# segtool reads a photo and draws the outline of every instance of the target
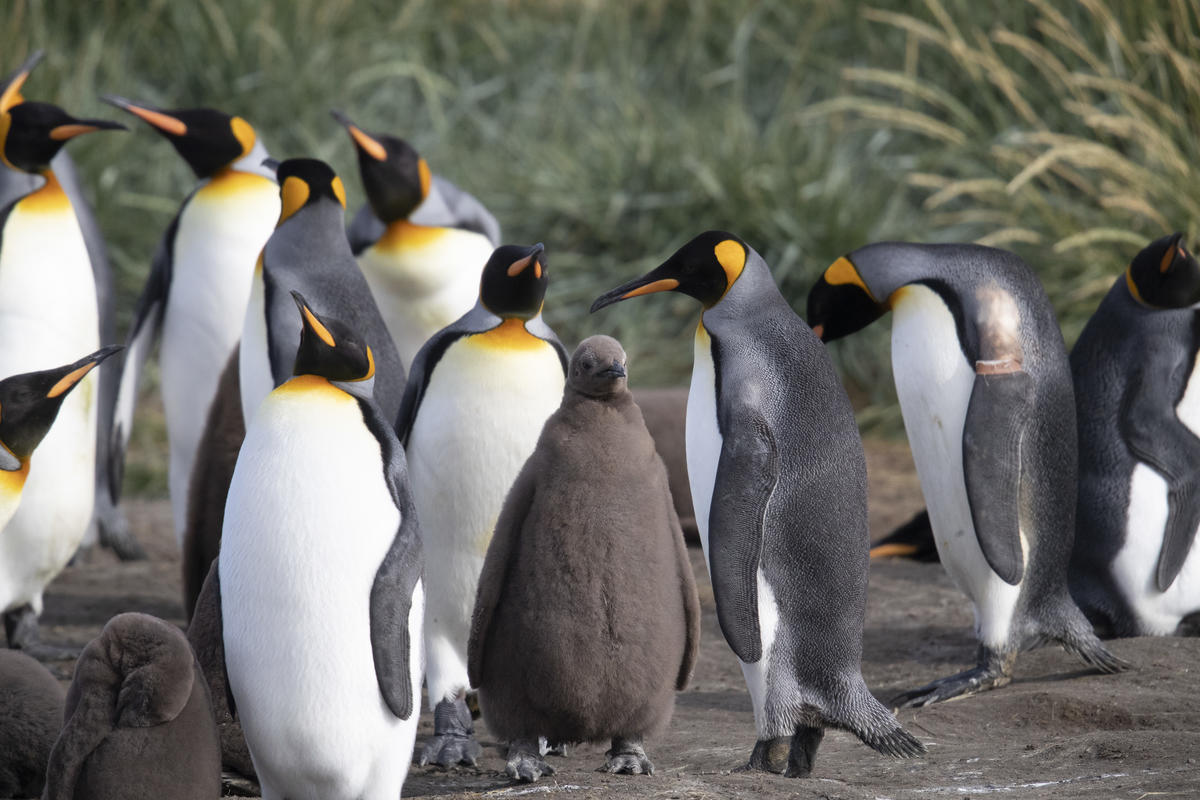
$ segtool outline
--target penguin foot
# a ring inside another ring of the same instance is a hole
[[[446,699],[437,703],[434,710],[434,736],[425,743],[417,765],[424,766],[431,764],[443,767],[461,765],[476,766],[482,748],[475,739],[471,712],[464,698],[460,697],[453,699]]]
[[[557,772],[554,767],[545,762],[539,753],[540,747],[539,742],[531,740],[516,740],[510,743],[506,759],[505,773],[515,780],[526,783],[536,782],[540,777],[553,775]]]
[[[538,742],[539,753],[543,756],[550,755],[561,757],[566,757],[568,754],[568,745],[564,742],[552,743],[545,737],[539,737]]]
[[[788,758],[787,767],[783,773],[785,777],[794,778],[806,777],[810,775],[815,761],[815,754],[824,736],[824,729],[819,727],[799,726],[792,738]]]
[[[101,545],[111,549],[122,562],[144,560],[148,557],[144,548],[133,535],[128,523],[123,514],[119,509],[110,506],[111,512],[106,514],[98,510],[94,522],[98,529],[98,539]]]
[[[1011,671],[1000,672],[989,667],[979,666],[972,669],[934,681],[927,685],[895,696],[891,702],[892,709],[924,707],[931,704],[969,696],[1006,685],[1012,680]]]
[[[607,761],[600,771],[616,774],[638,774],[653,775],[654,767],[647,757],[641,743],[641,739],[628,739],[620,737],[613,737],[611,749],[605,753]]]
[[[749,762],[734,771],[764,771],[782,775],[787,768],[788,760],[792,741],[790,737],[784,736],[767,739],[759,739],[756,743]]]
[[[41,642],[37,617],[30,605],[25,604],[4,614],[4,625],[8,643],[10,648],[19,650],[39,661],[55,661],[76,660],[80,653],[80,649],[58,647]]]

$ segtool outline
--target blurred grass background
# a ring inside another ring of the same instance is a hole
[[[564,0],[353,2],[349,0],[195,0],[10,0],[0,39],[8,70],[36,47],[48,52],[25,88],[27,98],[55,101],[76,114],[122,118],[133,132],[85,137],[70,146],[96,205],[119,279],[121,323],[126,325],[156,242],[194,180],[166,141],[96,98],[107,91],[163,107],[215,106],[248,118],[276,157],[314,156],[329,160],[347,182],[352,212],[363,201],[351,144],[326,110],[341,107],[367,130],[403,135],[442,173],[480,197],[500,219],[507,242],[545,241],[553,275],[545,314],[569,347],[594,331],[617,335],[628,349],[635,386],[686,383],[697,307],[685,297],[657,297],[589,316],[586,307],[601,292],[649,269],[701,229],[722,228],[738,233],[767,258],[784,293],[801,314],[811,281],[838,256],[872,240],[979,241],[1016,250],[1039,271],[1071,343],[1119,271],[1147,240],[1179,228],[1195,237],[1200,197],[1196,172],[1200,107],[1200,0],[1022,0],[994,5],[961,0],[825,0],[568,2]],[[866,433],[897,434],[901,429],[891,381],[886,321],[832,347]],[[126,486],[133,493],[164,493],[164,428],[155,402],[142,402],[143,428],[135,440]]]

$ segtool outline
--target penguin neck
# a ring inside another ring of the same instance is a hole
[[[767,267],[760,257],[752,253],[741,274],[716,303],[702,312],[700,325],[718,333],[727,325],[742,325],[746,319],[755,317],[763,311],[774,306],[790,307],[780,292]]]
[[[40,213],[59,213],[72,208],[69,200],[65,192],[62,188],[53,170],[47,167],[37,173],[46,180],[44,185],[25,196],[20,202],[23,209]]]

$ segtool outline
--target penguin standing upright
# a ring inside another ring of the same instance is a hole
[[[1196,369],[1200,346],[1200,263],[1185,247],[1181,233],[1155,240],[1137,254],[1089,320],[1071,353],[1079,437],[1079,489],[1076,534],[1069,575],[1071,593],[1095,625],[1105,633],[1122,636],[1174,634],[1185,616],[1200,611],[1200,552],[1194,543],[1200,519],[1200,383]]]
[[[109,121],[77,119],[51,104],[17,100],[29,71],[27,64],[0,87],[0,160],[4,168],[39,175],[44,184],[0,209],[0,377],[49,368],[99,348],[99,319],[95,279],[83,235],[71,204],[48,164],[66,141],[84,133],[122,127]],[[92,519],[96,468],[96,392],[94,376],[64,402],[56,421],[39,448],[38,465],[25,484],[22,502],[3,533],[6,545],[22,542],[24,556],[9,570],[22,573],[0,600],[7,613],[34,616],[40,612],[42,589],[76,551]]]
[[[687,410],[687,470],[722,633],[741,663],[753,705],[758,737],[748,766],[794,777],[809,775],[825,727],[847,729],[875,750],[897,757],[920,755],[925,750],[868,691],[860,667],[867,584],[868,548],[866,462],[852,409],[825,349],[782,297],[763,258],[736,235],[710,230],[691,240],[654,271],[607,292],[593,303],[592,311],[629,298],[660,291],[679,291],[698,299],[704,307],[695,338],[695,360]]]
[[[477,305],[457,321],[433,336],[418,353],[406,388],[397,431],[408,455],[414,499],[426,538],[428,601],[425,626],[427,695],[435,716],[435,734],[425,745],[420,764],[474,763],[481,747],[475,740],[465,696],[470,687],[467,666],[467,647],[479,573],[507,491],[535,447],[545,421],[559,405],[565,381],[567,352],[540,315],[549,278],[543,246],[530,247],[507,245],[497,248],[483,269]]]
[[[828,267],[808,297],[808,318],[824,342],[855,332],[891,309],[895,315],[892,331],[893,373],[908,436],[942,564],[974,606],[979,647],[976,667],[898,696],[894,705],[920,706],[1008,684],[1018,651],[1049,638],[1103,672],[1119,671],[1125,665],[1102,645],[1068,593],[1066,573],[1074,530],[1077,457],[1073,393],[1064,342],[1048,299],[1032,270],[1013,253],[981,246],[878,243],[857,250]]]
[[[333,116],[345,126],[354,143],[368,203],[348,230],[351,246],[379,304],[405,367],[409,368],[418,350],[428,338],[469,311],[476,301],[481,270],[499,241],[499,227],[481,203],[446,180],[433,177],[427,164],[407,142],[394,136],[367,134],[336,110]],[[376,220],[382,227],[367,224]]]
[[[241,335],[255,261],[279,217],[280,201],[273,171],[261,164],[268,154],[251,126],[244,119],[211,109],[161,110],[110,95],[107,101],[147,122],[173,145],[201,182],[183,202],[158,247],[130,330],[128,355],[123,370],[114,426],[114,461],[120,465],[130,436],[140,374],[161,330],[162,394],[167,427],[169,454],[168,480],[176,541],[182,548],[189,488],[198,447],[221,375]],[[119,498],[121,469],[115,469],[110,491],[114,501]]]
[[[371,397],[377,362],[372,348],[346,325],[315,313],[298,293],[293,294],[303,326],[292,378],[270,393],[250,420],[228,496],[220,554],[211,582],[218,588],[227,678],[265,800],[316,796],[328,800],[396,800],[411,759],[419,714],[423,615],[422,542],[410,493],[404,453],[391,426]]]

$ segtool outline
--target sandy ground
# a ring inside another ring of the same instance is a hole
[[[1110,643],[1114,652],[1136,665],[1134,671],[1116,676],[1094,675],[1056,646],[1021,655],[1014,684],[1000,690],[924,710],[900,712],[900,721],[929,747],[926,758],[898,762],[874,753],[847,733],[830,731],[819,751],[813,777],[799,780],[732,770],[746,761],[755,738],[750,703],[738,665],[718,631],[710,588],[699,549],[691,552],[705,612],[701,657],[690,689],[679,694],[673,723],[662,739],[647,741],[647,751],[657,768],[654,776],[612,776],[597,772],[607,745],[572,747],[567,758],[551,758],[559,773],[532,786],[514,786],[503,774],[503,748],[479,722],[477,730],[485,750],[478,769],[411,768],[404,795],[464,798],[560,795],[575,798],[723,798],[727,797],[876,798],[1143,798],[1200,796],[1200,639],[1129,639]],[[873,565],[862,665],[867,682],[881,699],[972,665],[974,654],[970,608],[939,566],[887,561]],[[47,593],[43,636],[51,643],[84,646],[113,614],[137,609],[182,624],[178,568],[166,502],[130,502],[129,517],[152,559],[123,565],[102,554],[63,572]],[[921,507],[919,488],[904,443],[869,442],[873,536],[879,537]],[[432,730],[431,715],[423,714],[418,745]],[[49,665],[64,679],[70,679],[70,662]]]

